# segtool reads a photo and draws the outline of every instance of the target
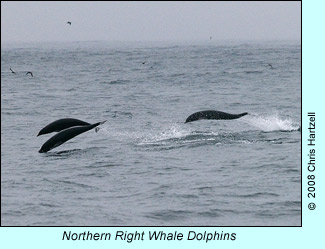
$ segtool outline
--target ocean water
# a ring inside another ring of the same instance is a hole
[[[301,62],[301,43],[297,42],[276,42],[134,43],[90,42],[10,44],[1,44],[1,224],[7,226],[301,226]],[[107,120],[97,133],[91,130],[76,137],[47,153],[37,153],[43,143],[54,134],[36,136],[43,127],[55,120],[68,117],[80,119],[92,123]],[[249,115],[233,120],[204,120],[183,124],[187,117],[194,112],[211,109],[237,114],[247,111]],[[32,71],[34,76],[26,75],[26,71]],[[11,73],[9,68],[17,73]]]

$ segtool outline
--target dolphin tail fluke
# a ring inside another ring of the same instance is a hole
[[[240,114],[237,116],[241,117],[246,115],[250,113],[245,112]]]
[[[96,134],[100,129],[100,127],[96,127],[95,130]],[[100,121],[98,125],[100,125],[104,124],[107,120],[101,122]]]

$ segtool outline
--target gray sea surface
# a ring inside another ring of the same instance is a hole
[[[1,224],[5,226],[301,226],[301,42],[211,42],[184,43],[170,42],[151,43],[85,42],[55,43],[1,44]],[[43,127],[56,120],[71,117],[94,123],[106,120],[98,132],[91,130],[72,139],[47,153],[39,153],[40,146],[56,133],[36,136]],[[234,114],[248,112],[246,116],[233,120],[202,120],[184,124],[187,117],[194,112],[210,109],[222,111]],[[32,70],[34,78],[25,74]],[[11,73],[10,67],[17,73]]]

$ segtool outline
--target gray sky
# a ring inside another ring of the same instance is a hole
[[[301,2],[183,2],[30,2],[26,1],[20,2],[9,2],[1,1],[1,42],[18,41],[26,42],[35,41],[96,41],[100,40],[119,41],[175,41],[208,40],[211,35],[215,41],[227,39],[236,40],[300,40],[301,32]],[[72,26],[68,25],[66,21],[72,21]]]

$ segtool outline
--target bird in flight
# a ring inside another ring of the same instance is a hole
[[[26,75],[30,74],[33,78],[33,73],[29,71],[29,72],[26,73]]]
[[[66,23],[69,24],[71,27],[71,22],[69,21]]]
[[[10,71],[14,74],[16,73],[10,68]]]

